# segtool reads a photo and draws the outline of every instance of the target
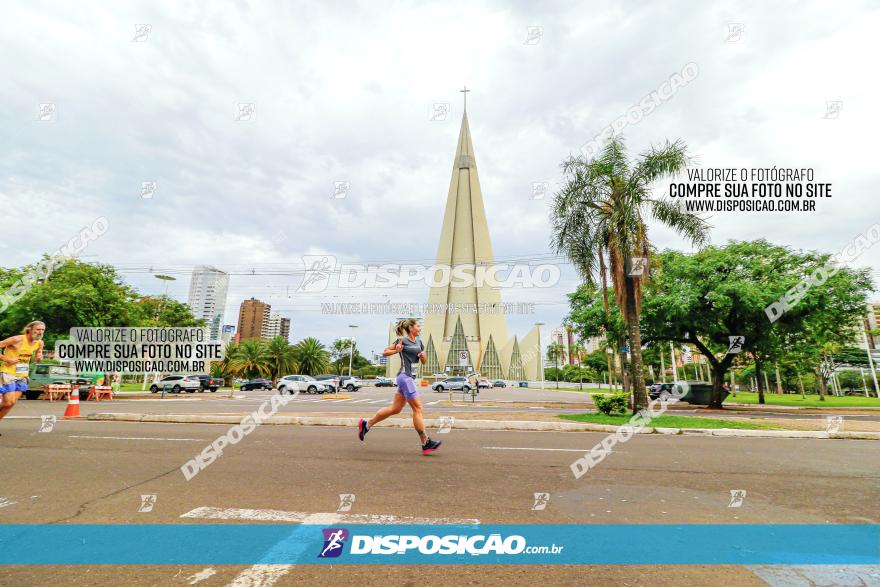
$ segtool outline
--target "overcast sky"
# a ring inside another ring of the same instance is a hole
[[[426,288],[329,290],[319,295],[297,294],[305,254],[331,254],[341,263],[432,262],[436,251],[462,109],[460,88],[467,84],[469,118],[495,255],[502,258],[547,256],[549,198],[533,199],[532,183],[548,182],[552,193],[562,180],[558,164],[688,63],[698,64],[699,76],[624,133],[633,153],[666,139],[683,139],[703,167],[812,167],[818,181],[833,183],[833,199],[818,202],[816,213],[715,213],[711,242],[764,237],[793,247],[836,251],[878,219],[877,109],[880,12],[875,4],[852,2],[509,3],[471,1],[414,3],[192,2],[26,2],[6,5],[0,25],[0,148],[1,266],[23,265],[57,249],[98,216],[106,216],[110,229],[83,252],[83,260],[116,264],[125,279],[143,293],[161,293],[163,286],[150,272],[177,275],[168,293],[185,302],[192,265],[208,263],[232,273],[225,323],[236,324],[240,300],[258,296],[292,320],[291,341],[314,335],[328,343],[356,324],[363,353],[382,348],[391,316],[322,316],[320,301],[425,302]],[[560,284],[549,290],[504,290],[504,301],[538,301],[535,315],[511,317],[511,331],[523,335],[534,321],[559,325],[578,279],[567,265]],[[689,248],[679,237],[653,225],[651,236],[658,247]],[[880,279],[880,245],[857,260]],[[239,103],[255,103],[255,120],[236,121]],[[446,120],[430,120],[436,102],[450,104]],[[337,181],[351,182],[345,198],[332,198]],[[141,198],[142,183],[158,182],[152,198]],[[55,105],[45,122],[37,119],[40,103]],[[842,103],[829,115],[827,101]]]

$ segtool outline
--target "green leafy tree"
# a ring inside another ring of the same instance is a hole
[[[110,265],[86,263],[75,259],[68,259],[59,265],[48,275],[32,281],[29,288],[0,314],[0,337],[18,333],[24,325],[33,320],[40,320],[46,323],[47,329],[45,340],[46,347],[51,349],[58,338],[67,338],[72,327],[98,327],[165,326],[171,327],[204,326],[204,321],[196,319],[188,305],[165,296],[143,297],[121,279],[114,268]],[[27,275],[38,275],[37,265],[29,265],[21,268],[0,269],[0,286],[4,291]]]
[[[744,337],[741,352],[753,360],[759,392],[759,401],[763,401],[764,385],[763,374],[766,366],[780,360],[794,349],[816,366],[831,342],[851,335],[846,332],[864,309],[864,303],[871,286],[865,272],[842,269],[821,288],[812,288],[797,305],[783,314],[774,322],[769,319],[766,308],[782,296],[809,272],[827,261],[827,256],[811,252],[799,252],[761,240],[748,242],[732,241],[725,246],[707,247],[693,255],[668,250],[657,257],[652,279],[646,289],[642,315],[642,324],[646,341],[671,341],[694,345],[707,359],[712,371],[713,392],[711,406],[721,407],[721,392],[729,368],[738,355],[728,352],[731,335]]]
[[[631,355],[630,368],[634,411],[647,407],[647,394],[643,383],[640,322],[642,287],[649,275],[650,245],[645,217],[649,216],[687,238],[695,245],[702,245],[708,240],[708,225],[704,220],[667,199],[653,197],[651,188],[658,180],[680,174],[690,162],[685,145],[680,141],[651,148],[634,160],[629,159],[622,137],[614,137],[608,142],[599,156],[593,159],[571,158],[562,164],[567,183],[555,197],[551,214],[553,229],[552,246],[569,257],[585,281],[592,284],[597,273],[602,277],[603,290],[607,292],[605,257],[617,301],[627,326]]]
[[[607,289],[599,289],[588,283],[584,283],[576,291],[569,296],[570,311],[564,322],[570,326],[580,339],[584,339],[600,336],[619,341],[619,347],[623,349],[627,329],[615,297],[609,298]],[[603,349],[600,355],[595,355],[604,362],[605,366],[596,370],[600,373],[609,373],[608,383],[613,384],[610,376],[613,372],[611,362],[613,357]]]
[[[330,366],[332,371],[338,374],[348,373],[350,354],[352,351],[351,362],[353,371],[365,368],[370,365],[369,361],[361,355],[356,343],[351,351],[352,341],[349,339],[336,339],[333,344],[329,352],[332,361]]]
[[[206,326],[205,320],[195,318],[189,305],[173,299],[168,296],[163,295],[154,297],[146,296],[134,302],[133,314],[135,322],[131,325],[145,327],[202,327]]]
[[[18,333],[31,320],[40,320],[46,323],[45,343],[47,348],[52,348],[57,338],[68,338],[71,327],[127,326],[136,325],[142,314],[136,306],[140,296],[120,279],[115,269],[111,265],[90,264],[71,259],[61,264],[45,279],[39,279],[0,315],[0,335],[7,336]],[[36,264],[16,270],[3,270],[4,285],[8,286],[20,276],[36,270]]]

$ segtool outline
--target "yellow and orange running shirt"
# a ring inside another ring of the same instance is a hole
[[[26,334],[17,346],[10,346],[3,349],[4,357],[11,358],[16,357],[18,362],[14,364],[8,364],[4,363],[0,364],[0,373],[5,373],[16,378],[27,378],[29,375],[29,364],[34,353],[40,346],[40,341],[35,341],[29,342]]]

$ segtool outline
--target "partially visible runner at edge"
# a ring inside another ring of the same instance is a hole
[[[27,391],[31,358],[35,356],[36,363],[42,360],[43,340],[46,325],[40,321],[32,321],[24,327],[22,334],[10,337],[0,341],[0,397],[0,419],[6,416],[13,408],[23,393]]]

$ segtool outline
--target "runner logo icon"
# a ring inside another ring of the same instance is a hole
[[[349,537],[349,530],[340,528],[326,528],[322,530],[324,538],[323,548],[318,558],[332,558],[339,557],[343,551],[344,543]]]

